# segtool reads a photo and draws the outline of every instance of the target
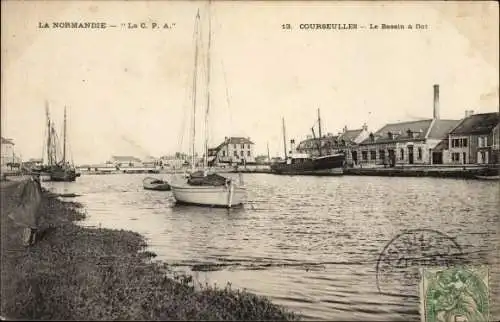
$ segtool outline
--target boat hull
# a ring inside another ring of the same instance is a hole
[[[49,174],[49,179],[50,181],[61,182],[72,182],[76,181],[76,177],[80,176],[76,173],[72,171],[63,171],[61,172],[53,172]]]
[[[171,189],[170,185],[166,182],[162,181],[159,183],[157,183],[158,179],[152,178],[145,178],[143,181],[143,188],[147,190],[163,191],[167,191],[171,190]]]
[[[230,208],[242,205],[246,196],[246,189],[235,185],[221,186],[193,186],[186,184],[177,184],[173,183],[171,186],[172,193],[177,203],[182,204],[196,205],[201,206]]]
[[[342,153],[334,155],[317,158],[304,159],[299,162],[286,163],[276,163],[271,165],[271,172],[275,174],[294,175],[342,175],[345,157]]]

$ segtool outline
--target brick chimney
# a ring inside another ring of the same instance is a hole
[[[434,83],[433,88],[434,93],[433,98],[433,119],[438,119],[440,118],[439,107],[439,85]]]
[[[474,111],[472,110],[466,110],[465,113],[465,118],[466,118],[474,114]]]
[[[368,129],[368,127],[366,123],[365,122],[362,126],[362,130],[367,131]]]

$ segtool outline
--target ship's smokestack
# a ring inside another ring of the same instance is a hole
[[[439,86],[438,84],[434,84],[433,87],[434,91],[433,108],[433,117],[434,119],[438,119],[440,118],[439,107]]]

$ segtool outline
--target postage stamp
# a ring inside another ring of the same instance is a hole
[[[438,268],[421,268],[420,295],[420,305],[421,321],[426,322],[436,322],[440,321],[447,322],[474,322],[489,321],[489,271],[487,266],[456,266],[458,267]]]

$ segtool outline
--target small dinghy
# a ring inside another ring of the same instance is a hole
[[[169,184],[167,182],[160,179],[149,177],[147,177],[143,179],[143,185],[144,189],[149,190],[165,191],[169,191],[171,188]]]

